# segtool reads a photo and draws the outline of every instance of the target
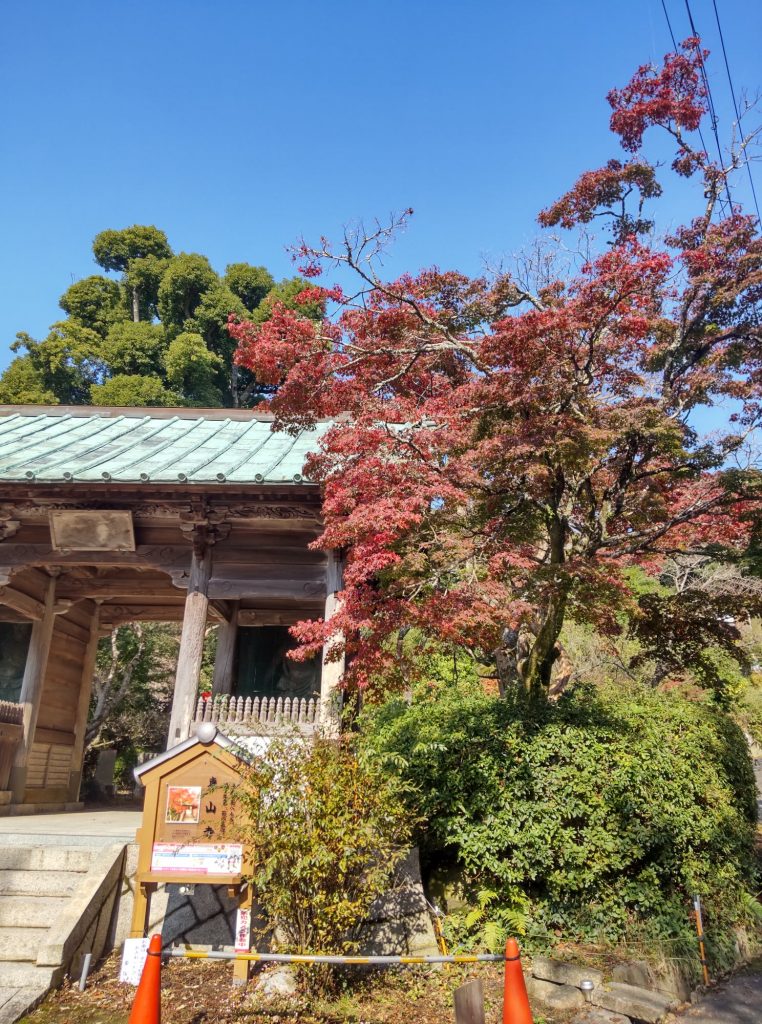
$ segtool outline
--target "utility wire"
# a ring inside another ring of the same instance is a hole
[[[723,168],[723,160],[722,149],[717,128],[718,120],[709,82],[704,63],[700,43],[697,43],[696,48],[702,79],[707,96],[711,121],[711,125],[717,147],[719,159],[719,167]],[[689,1],[685,0],[685,5],[693,38],[698,38],[698,33],[696,29]],[[727,175],[724,182],[731,215],[733,211],[732,200]]]
[[[740,131],[741,118],[732,77],[716,0],[712,0],[721,46],[730,90],[737,122]],[[762,217],[759,206],[749,159],[745,156],[745,163],[754,204],[758,219],[758,223],[762,224]]]
[[[677,52],[677,46],[676,39],[674,34],[669,16],[667,9],[665,0],[661,0],[662,8],[665,16],[672,41],[673,47],[675,52]]]

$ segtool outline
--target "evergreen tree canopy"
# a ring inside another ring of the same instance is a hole
[[[205,406],[224,407],[255,404],[268,389],[257,383],[253,375],[232,363],[236,344],[228,332],[228,319],[268,321],[276,302],[305,316],[320,318],[324,303],[301,304],[296,301],[306,284],[300,277],[276,283],[266,267],[241,262],[228,264],[223,277],[216,272],[206,255],[174,252],[165,233],[153,225],[135,225],[120,230],[106,229],[93,240],[93,255],[104,274],[92,274],[70,285],[58,301],[67,318],[52,325],[49,334],[40,341],[21,331],[10,346],[16,356],[0,378],[0,401],[9,404],[98,404],[116,406]]]

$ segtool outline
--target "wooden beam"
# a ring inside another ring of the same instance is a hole
[[[203,652],[209,600],[207,591],[211,572],[212,546],[208,546],[202,553],[194,549],[191,564],[191,570],[185,606],[167,746],[172,747],[188,737],[195,709]]]
[[[55,577],[51,577],[48,582],[45,597],[45,608],[43,616],[33,624],[19,701],[24,706],[23,715],[23,736],[16,750],[9,786],[13,794],[12,800],[17,803],[23,802],[26,786],[27,764],[33,741],[39,712],[48,657],[55,620]]]
[[[57,552],[48,544],[4,544],[0,549],[0,568],[7,567],[13,570],[36,566],[116,566],[157,568],[166,570],[187,568],[190,560],[190,547],[186,545],[138,545],[136,552],[75,552],[63,553]]]
[[[0,590],[0,604],[10,608],[29,619],[38,620],[42,619],[45,611],[45,604],[11,586],[2,586]]]
[[[229,622],[238,603],[215,599],[210,601],[210,611],[213,610],[218,616],[221,621]]]
[[[90,623],[89,637],[83,661],[74,731],[74,741],[71,762],[71,771],[69,787],[69,799],[73,802],[78,801],[82,772],[82,764],[94,673],[100,634],[100,607],[96,603]]]
[[[245,627],[253,627],[279,625],[292,625],[302,620],[320,617],[322,613],[320,609],[316,608],[312,610],[298,609],[241,609],[238,614],[238,625]]]
[[[181,602],[174,605],[155,605],[147,606],[138,604],[132,605],[116,605],[102,604],[101,619],[102,624],[108,623],[114,625],[130,622],[150,621],[163,622],[178,622],[183,620],[184,612],[184,604]]]
[[[232,692],[238,624],[238,602],[233,605],[228,621],[221,626],[218,634],[212,687],[213,693],[228,694]]]
[[[321,699],[320,718],[323,729],[329,735],[338,734],[340,728],[341,684],[345,667],[345,660],[343,655],[337,660],[328,660],[327,656],[331,646],[330,642],[324,645],[321,670]],[[341,610],[339,593],[343,585],[343,566],[339,555],[331,551],[326,571],[326,595],[323,619],[326,624]],[[341,634],[337,632],[336,641],[341,640]]]
[[[151,596],[179,596],[169,576],[145,573],[133,575],[126,574],[113,576],[71,580],[62,579],[58,591],[60,597],[74,600],[91,599],[107,600],[113,598],[125,599],[129,597],[143,598]]]

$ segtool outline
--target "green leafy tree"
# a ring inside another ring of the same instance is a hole
[[[131,782],[131,770],[141,752],[155,753],[164,750],[171,706],[180,629],[174,624],[146,623],[119,626],[111,635],[100,641],[86,736],[88,751],[86,771],[94,769],[98,750],[107,747],[116,748],[122,776],[121,782],[129,787]]]
[[[124,274],[123,279],[126,288],[133,300],[133,319],[152,321],[158,317],[158,293],[162,278],[169,264],[169,258],[162,258],[155,256],[147,256],[131,260]]]
[[[51,405],[59,404],[59,399],[55,392],[46,386],[44,378],[27,354],[13,359],[0,379],[0,403],[7,404],[32,405],[36,404]]]
[[[93,241],[93,253],[96,261],[104,270],[117,271],[128,275],[134,261],[150,258],[161,261],[173,256],[165,233],[154,226],[134,225],[120,230],[108,229],[99,233]],[[130,283],[133,320],[139,320],[141,298],[140,291],[141,277],[134,275]]]
[[[756,797],[751,761],[741,730],[709,700],[689,700],[677,692],[662,693],[643,686],[574,686],[554,704],[528,704],[520,699],[491,696],[471,680],[454,683],[432,672],[409,704],[397,698],[365,712],[361,720],[363,755],[384,767],[389,779],[398,781],[413,811],[424,820],[418,836],[428,874],[469,906],[463,913],[450,908],[455,940],[498,947],[509,930],[541,945],[563,939],[664,942],[675,956],[695,943],[689,920],[690,895],[700,892],[713,922],[711,955],[718,966],[728,966],[733,956],[733,927],[749,918],[755,883],[754,844]]]
[[[291,737],[273,741],[264,753],[254,758],[233,792],[241,810],[230,829],[252,850],[251,877],[257,899],[270,923],[277,924],[285,952],[349,953],[357,948],[361,926],[374,900],[384,892],[409,844],[412,820],[397,781],[388,779],[371,763],[358,761],[346,738],[339,741],[317,736],[313,741]],[[314,987],[325,987],[332,975],[315,969],[308,976]]]
[[[229,334],[229,317],[244,319],[257,315],[266,322],[278,301],[310,316],[323,308],[319,302],[301,306],[296,300],[305,283],[297,279],[276,284],[266,268],[241,262],[227,265],[224,278],[219,276],[205,256],[197,253],[174,254],[165,233],[153,225],[134,225],[125,229],[101,231],[93,241],[94,258],[107,274],[93,274],[69,286],[59,300],[68,318],[53,325],[48,336],[39,342],[23,332],[11,348],[18,356],[0,377],[0,401],[17,404],[97,404],[127,406],[237,406],[255,403],[267,390],[256,383],[253,375],[233,362],[236,343]]]
[[[198,407],[222,407],[222,393],[219,383],[223,367],[223,360],[208,349],[203,339],[199,334],[184,332],[176,337],[168,347],[165,357],[166,376],[169,384],[179,393],[183,395],[186,404]]]
[[[158,292],[158,310],[160,318],[165,327],[173,327],[181,329],[187,320],[192,317],[205,292],[219,282],[218,277],[206,256],[194,253],[180,253],[170,261],[162,277]]]
[[[183,403],[177,393],[167,389],[158,377],[133,374],[117,374],[102,383],[91,387],[91,396],[94,403],[101,406],[120,407],[173,407]]]
[[[164,328],[159,324],[127,321],[113,325],[101,347],[101,353],[112,374],[149,375],[161,375],[164,367],[164,357],[168,344]]]
[[[240,299],[246,309],[252,312],[256,309],[275,286],[275,282],[272,276],[264,266],[253,266],[247,263],[235,263],[227,265],[224,281],[230,291]]]
[[[99,275],[93,275],[74,283],[64,292],[59,301],[59,305],[71,318],[100,335],[105,337],[112,325],[126,319],[128,315],[124,305],[122,290],[117,282]]]
[[[241,300],[224,284],[216,282],[202,295],[193,315],[184,322],[184,330],[197,333],[202,336],[208,348],[222,358],[227,368],[231,366],[236,344],[228,332],[228,319],[231,314],[238,316],[247,316],[246,308]]]
[[[319,298],[312,298],[306,302],[299,301],[299,297],[305,290],[310,288],[309,283],[300,276],[283,280],[273,287],[255,311],[252,319],[252,323],[261,324],[271,319],[275,306],[280,305],[312,320],[318,320],[323,316],[325,309],[325,302]]]
[[[90,386],[100,381],[104,368],[99,354],[101,339],[97,333],[73,320],[66,320],[52,325],[49,335],[40,342],[25,333],[19,333],[11,348],[15,352],[27,351],[14,362],[17,364],[9,378],[3,377],[3,391],[7,396],[6,401],[21,402],[21,395],[14,396],[12,392],[13,383],[28,388],[30,368],[39,382],[39,393],[56,396],[53,404],[85,404],[90,400]],[[19,362],[26,363],[23,369],[19,366]]]

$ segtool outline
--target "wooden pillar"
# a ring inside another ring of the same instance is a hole
[[[170,748],[189,737],[195,711],[203,652],[208,608],[208,586],[211,573],[211,544],[202,547],[194,546],[191,564],[189,584],[185,604],[183,621],[167,747]]]
[[[51,576],[46,587],[43,616],[33,624],[19,701],[24,706],[23,715],[23,734],[15,755],[13,767],[10,774],[9,788],[12,792],[12,802],[17,803],[23,802],[26,785],[27,765],[33,742],[41,700],[49,652],[55,620],[55,577]]]
[[[238,622],[239,602],[232,602],[229,620],[222,623],[219,627],[212,688],[213,694],[232,694]]]
[[[321,671],[321,695],[320,724],[323,731],[329,735],[338,735],[340,727],[341,693],[339,688],[344,672],[344,657],[337,661],[326,661],[326,655],[328,644],[324,647]],[[324,620],[327,624],[340,607],[338,593],[342,588],[342,576],[343,568],[340,556],[334,552],[329,552],[326,574],[326,594]]]
[[[78,801],[82,775],[82,767],[93,680],[98,650],[100,618],[100,601],[96,601],[90,624],[90,633],[83,661],[74,733],[74,743],[72,751],[71,771],[69,787],[69,799],[73,802]]]

